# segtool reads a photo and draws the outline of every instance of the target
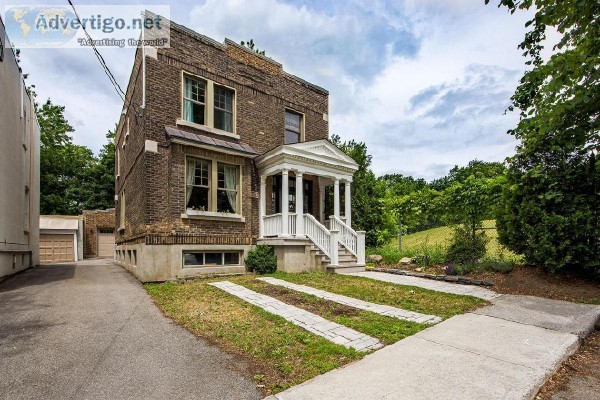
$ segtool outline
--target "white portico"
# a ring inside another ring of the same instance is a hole
[[[320,250],[319,254],[324,256],[330,267],[336,267],[344,263],[353,267],[364,266],[364,232],[357,232],[352,229],[351,200],[351,183],[354,172],[358,170],[356,162],[327,140],[311,141],[279,146],[256,159],[260,180],[259,211],[259,224],[260,240],[272,243],[297,243],[309,241]],[[333,214],[326,218],[325,211],[326,186],[331,186],[333,190]],[[267,181],[269,176],[274,183],[271,195],[271,208],[267,211]],[[318,190],[318,204],[305,204],[312,201],[314,188],[310,182],[317,182]],[[341,213],[340,185],[344,186],[344,199],[343,216]],[[277,242],[272,239],[286,239]]]

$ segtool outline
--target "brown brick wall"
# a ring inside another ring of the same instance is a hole
[[[117,234],[117,243],[132,242],[145,235],[160,237],[181,236],[194,243],[205,243],[208,238],[216,237],[223,242],[254,241],[258,234],[258,201],[259,183],[256,169],[251,159],[170,143],[165,132],[165,125],[174,126],[181,116],[182,104],[182,71],[208,79],[235,89],[236,130],[241,142],[249,144],[258,152],[262,154],[284,143],[284,115],[287,107],[305,114],[305,137],[307,141],[328,138],[328,124],[323,115],[328,113],[328,95],[326,91],[283,72],[281,65],[244,50],[232,43],[220,44],[198,35],[192,34],[173,23],[171,30],[171,48],[159,49],[157,59],[146,57],[146,109],[142,118],[134,118],[131,110],[121,120],[117,145],[122,148],[127,116],[130,121],[130,136],[121,156],[121,176],[116,184],[117,194],[124,188],[126,195],[126,217],[125,230]],[[185,212],[185,153],[242,165],[242,211],[245,223],[208,220],[182,219],[181,214]],[[141,54],[138,50],[128,90],[135,103],[141,104]],[[144,152],[144,140],[158,141],[159,153]],[[211,136],[210,133],[196,131],[192,128],[179,128]],[[119,223],[119,205],[117,201],[115,219]],[[314,184],[314,189],[318,199],[318,183]],[[172,239],[155,239],[164,242]]]
[[[98,229],[106,228],[107,229],[115,229],[115,209],[109,209],[107,210],[83,211],[84,231],[84,257],[96,257],[98,253],[97,244],[97,235]]]

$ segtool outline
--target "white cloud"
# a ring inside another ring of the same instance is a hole
[[[207,0],[201,3],[187,0],[173,4],[172,14],[175,21],[220,41],[227,37],[235,41],[253,38],[258,47],[267,51],[267,55],[282,63],[286,70],[330,90],[330,131],[348,139],[355,139],[366,142],[372,154],[376,173],[399,172],[427,178],[437,177],[454,164],[466,164],[470,159],[499,160],[511,154],[516,142],[504,132],[515,124],[516,116],[502,113],[523,69],[524,61],[517,47],[524,34],[525,13],[509,15],[505,9],[471,0],[406,0],[402,1],[356,0],[345,2],[329,2],[289,0]],[[91,52],[84,49],[68,51],[44,50],[23,50],[23,67],[36,85],[41,101],[50,96],[56,103],[65,105],[69,119],[76,128],[75,141],[87,145],[97,151],[104,142],[104,134],[118,119],[121,103]],[[102,50],[107,62],[125,89],[134,55],[130,50]]]

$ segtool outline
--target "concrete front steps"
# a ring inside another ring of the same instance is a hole
[[[322,266],[327,272],[336,273],[350,273],[365,272],[365,266],[357,263],[357,258],[350,251],[340,244],[338,244],[338,265],[334,266],[330,265],[329,257],[324,254],[320,249],[313,245],[310,250],[315,253],[313,254],[317,259],[317,265],[319,261]]]

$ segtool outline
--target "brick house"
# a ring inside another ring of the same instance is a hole
[[[250,248],[258,243],[275,245],[279,269],[288,271],[362,269],[364,265],[364,233],[351,230],[350,185],[358,164],[328,141],[328,92],[284,71],[281,64],[267,57],[259,55],[227,39],[221,43],[170,22],[170,48],[138,47],[127,91],[126,103],[118,125],[116,139],[116,261],[144,281],[157,281],[193,275],[244,272],[243,259]],[[325,216],[324,203],[327,185],[333,186],[333,216]]]

